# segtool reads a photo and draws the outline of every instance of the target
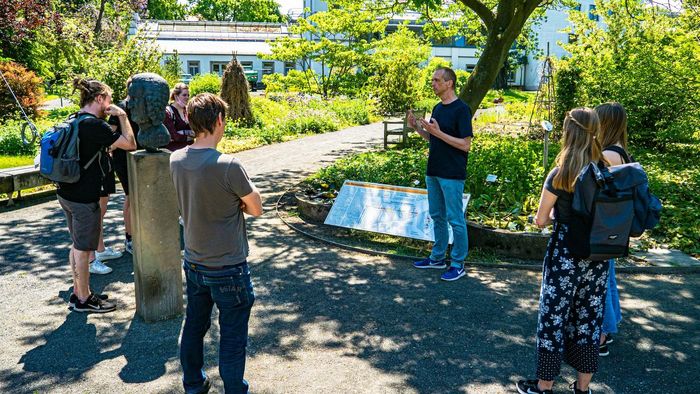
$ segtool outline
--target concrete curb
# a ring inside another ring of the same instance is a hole
[[[287,226],[296,232],[312,239],[346,250],[353,251],[376,256],[383,256],[405,260],[410,260],[415,261],[423,259],[425,257],[416,256],[402,255],[379,251],[348,245],[324,238],[310,233],[290,223],[281,216],[279,208],[279,204],[284,197],[291,193],[293,188],[289,188],[279,197],[275,204],[275,211],[278,218]],[[700,266],[688,267],[657,267],[616,267],[615,272],[635,274],[639,273],[660,274],[696,274],[700,273]],[[465,267],[492,268],[504,268],[538,272],[542,271],[542,265],[499,263],[494,263],[466,262]]]

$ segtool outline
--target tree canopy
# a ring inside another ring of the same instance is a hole
[[[286,19],[281,14],[279,10],[279,4],[274,0],[190,0],[191,9],[189,13],[201,16],[204,20],[223,21],[267,22],[282,22]]]

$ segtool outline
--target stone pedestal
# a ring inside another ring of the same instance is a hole
[[[129,179],[131,223],[133,242],[133,259],[136,305],[136,312],[147,322],[165,320],[180,315],[183,310],[183,292],[179,226],[178,219],[179,215],[176,194],[169,170],[169,152],[148,153],[142,150],[128,153],[128,169]]]

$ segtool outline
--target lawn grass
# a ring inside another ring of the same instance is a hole
[[[32,165],[34,161],[34,156],[18,156],[0,155],[0,169],[4,169],[9,168],[30,165]]]

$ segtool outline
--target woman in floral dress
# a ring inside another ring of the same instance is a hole
[[[537,331],[537,359],[536,380],[520,380],[515,386],[520,394],[544,393],[551,394],[554,380],[559,374],[562,360],[572,366],[578,373],[577,380],[569,386],[574,394],[590,393],[589,383],[598,366],[599,348],[607,284],[608,261],[592,261],[576,258],[570,254],[570,245],[581,240],[571,234],[569,225],[575,220],[571,206],[575,181],[581,170],[591,162],[606,162],[596,137],[600,124],[596,111],[589,108],[576,108],[567,113],[563,125],[562,149],[556,159],[556,167],[549,174],[543,187],[535,224],[542,228],[553,222],[553,229],[544,260]]]

